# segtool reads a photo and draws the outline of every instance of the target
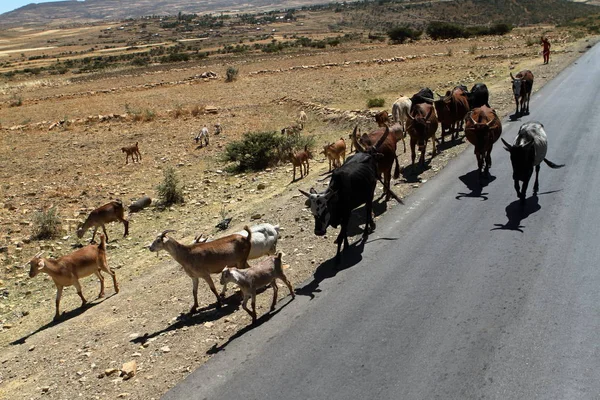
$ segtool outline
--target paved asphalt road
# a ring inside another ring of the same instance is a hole
[[[505,140],[512,141],[523,121],[538,120],[544,124],[549,137],[548,159],[567,166],[553,171],[543,163],[540,174],[540,195],[533,199],[531,182],[526,206],[522,211],[513,188],[508,153],[498,144],[494,147],[492,174],[495,178],[482,190],[477,190],[474,155],[468,149],[400,206],[386,213],[361,254],[358,248],[346,257],[348,267],[335,273],[328,262],[318,268],[313,279],[304,284],[295,301],[281,300],[279,312],[253,329],[245,329],[205,364],[165,395],[163,399],[330,399],[600,399],[600,248],[600,46],[595,46],[532,98],[531,115],[514,122],[503,120]]]

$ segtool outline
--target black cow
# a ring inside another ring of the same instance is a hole
[[[433,104],[434,100],[434,94],[432,90],[428,88],[422,88],[417,93],[413,95],[410,99],[412,103],[411,108],[411,112],[413,111],[415,106],[418,104],[426,103],[431,104]]]
[[[470,110],[484,106],[491,108],[489,104],[489,92],[487,86],[483,83],[477,83],[472,87],[470,92],[467,92],[467,96],[469,104]]]
[[[539,187],[539,175],[540,165],[543,161],[550,167],[554,169],[563,167],[565,165],[558,165],[545,158],[547,151],[547,137],[543,125],[538,122],[527,122],[520,127],[519,132],[512,145],[501,139],[510,155],[511,162],[513,169],[513,174],[514,186],[521,203],[525,203],[527,187],[535,167],[536,174],[533,191],[534,196],[538,193]],[[524,182],[520,189],[520,182]]]
[[[377,179],[377,160],[381,155],[377,150],[390,133],[388,128],[384,134],[375,145],[346,159],[342,166],[333,171],[328,188],[323,193],[318,193],[314,188],[310,188],[310,193],[300,190],[308,199],[306,205],[310,205],[315,221],[314,233],[318,236],[324,236],[328,226],[341,227],[340,232],[335,242],[337,246],[337,251],[335,259],[337,265],[341,260],[341,254],[342,242],[345,247],[349,247],[347,229],[352,210],[364,204],[367,222],[363,234],[364,241],[375,228],[375,223],[372,216],[372,206]]]

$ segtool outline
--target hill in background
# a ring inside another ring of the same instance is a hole
[[[576,2],[564,0],[464,0],[444,1],[381,0],[374,2],[330,3],[322,7],[335,7],[341,12],[351,9],[364,9],[370,11],[362,15],[355,15],[355,22],[366,27],[377,29],[395,24],[389,14],[401,13],[407,16],[402,21],[421,26],[431,19],[447,20],[460,23],[473,23],[478,24],[484,21],[504,22],[519,25],[541,23],[560,23],[573,18],[584,16],[591,12],[598,12],[590,5],[599,1]],[[74,22],[81,23],[123,19],[154,15],[175,15],[179,13],[252,13],[276,9],[301,8],[326,3],[322,0],[254,0],[250,2],[243,0],[172,0],[166,1],[144,0],[92,0],[80,1],[72,0],[28,5],[7,13],[0,15],[0,26],[11,26],[68,25]],[[378,9],[384,13],[372,13],[373,9]]]

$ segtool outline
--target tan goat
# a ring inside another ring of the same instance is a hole
[[[107,233],[105,228],[105,224],[118,221],[122,222],[124,226],[124,236],[125,238],[128,234],[129,221],[124,218],[124,208],[120,199],[116,199],[108,203],[90,212],[90,213],[85,222],[77,229],[77,236],[81,239],[90,227],[94,228],[93,234],[90,243],[93,242],[97,231],[98,227],[102,227],[107,242],[109,241]]]
[[[296,168],[300,166],[300,177],[302,178],[309,173],[309,162],[308,160],[313,158],[312,153],[308,149],[308,145],[306,145],[303,151],[298,152],[294,154],[290,153],[289,157],[293,165],[293,181],[295,181],[296,172]]]
[[[204,279],[217,299],[217,308],[221,308],[221,298],[227,289],[225,284],[220,297],[217,292],[210,274],[219,273],[228,265],[244,268],[250,267],[247,262],[251,247],[252,233],[247,226],[243,228],[249,233],[247,237],[237,234],[230,235],[208,242],[185,245],[165,235],[173,230],[167,230],[158,235],[149,247],[150,251],[155,252],[165,250],[181,265],[186,273],[193,280],[193,291],[194,303],[189,313],[194,313],[198,307],[198,300],[197,296],[199,279]]]
[[[273,311],[277,301],[278,289],[276,281],[278,279],[282,280],[288,288],[293,300],[295,295],[291,284],[283,272],[282,261],[282,253],[278,253],[276,257],[269,257],[246,270],[239,270],[234,267],[223,269],[220,282],[224,285],[229,282],[237,284],[240,288],[243,294],[243,300],[242,305],[243,309],[251,315],[253,324],[257,320],[256,310],[256,291],[264,287],[269,286],[273,287],[273,298],[270,310]],[[252,312],[247,307],[247,301],[251,298]]]
[[[332,163],[333,165],[333,169],[340,167],[345,160],[346,150],[346,145],[344,140],[345,139],[341,138],[334,143],[329,144],[325,145],[322,154],[324,154],[329,161],[329,171],[332,172]]]
[[[140,151],[139,152],[138,142],[136,142],[135,145],[127,146],[121,148],[122,152],[126,153],[126,164],[128,164],[128,158],[131,157],[133,163],[134,162],[138,162],[142,159]]]
[[[55,320],[59,318],[60,314],[59,308],[63,290],[67,286],[75,286],[78,294],[82,301],[82,308],[87,302],[82,293],[82,289],[79,280],[92,274],[96,275],[100,282],[100,292],[97,298],[101,298],[105,296],[104,285],[104,278],[101,271],[108,273],[113,279],[115,293],[119,293],[119,288],[114,271],[108,267],[106,259],[106,243],[104,235],[100,234],[100,245],[91,244],[57,259],[49,258],[40,258],[42,252],[35,255],[28,263],[30,267],[29,277],[34,278],[38,273],[43,272],[49,275],[52,279],[57,287]]]

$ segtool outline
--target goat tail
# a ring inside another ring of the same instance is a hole
[[[545,158],[544,159],[543,161],[550,167],[554,169],[556,169],[561,168],[565,166],[565,164],[556,164]]]
[[[249,244],[250,242],[251,244],[252,234],[251,229],[246,225],[245,227],[244,225],[244,229],[248,234],[247,240]]]
[[[397,156],[395,158],[395,164],[394,173],[393,175],[394,179],[398,179],[400,175],[400,171],[399,162]]]
[[[283,253],[282,252],[278,252],[275,258],[274,267],[277,275],[281,276],[282,274],[283,276],[283,266],[282,257]]]

